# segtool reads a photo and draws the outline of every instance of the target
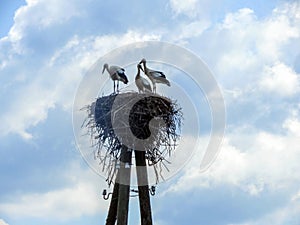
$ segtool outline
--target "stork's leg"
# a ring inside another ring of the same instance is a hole
[[[156,93],[156,85],[157,84],[153,83],[153,92]]]
[[[117,82],[117,92],[119,92],[119,79]]]
[[[114,83],[114,94],[115,92],[115,81],[113,81]]]

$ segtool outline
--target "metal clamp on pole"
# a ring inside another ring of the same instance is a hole
[[[149,188],[149,191],[152,196],[154,196],[156,192],[156,187],[155,186],[151,186],[151,188]]]
[[[104,200],[108,200],[111,194],[112,196],[113,192],[112,194],[111,192],[107,194],[107,190],[105,189],[104,188],[102,195]]]

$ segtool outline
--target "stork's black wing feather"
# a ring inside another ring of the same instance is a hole
[[[125,70],[124,69],[121,71],[117,71],[117,72],[119,76],[122,80],[122,83],[123,81],[126,85],[128,82],[128,80],[124,72]]]

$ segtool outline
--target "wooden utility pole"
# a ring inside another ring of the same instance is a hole
[[[117,220],[117,225],[128,225],[128,217],[130,186],[130,179],[132,155],[132,151],[127,148],[128,147],[123,146],[121,151],[121,155],[120,160],[121,162],[119,170],[117,174],[109,210],[108,215],[106,221],[106,225],[115,225]],[[147,172],[145,153],[145,151],[137,151],[136,149],[135,154],[136,167],[138,186],[138,190],[140,210],[141,225],[152,225],[152,219],[150,198],[149,191]]]
[[[108,214],[106,221],[106,225],[115,225],[115,224],[117,217],[118,202],[119,188],[119,183],[115,182],[112,196],[109,209]],[[118,171],[116,178],[116,182],[119,178],[119,172]]]
[[[112,197],[106,221],[106,225],[115,225],[117,220],[117,225],[128,225],[128,215],[130,187],[131,164],[132,155],[132,151],[127,148],[127,147],[123,145],[121,150],[120,163],[120,167],[117,173],[114,186]]]
[[[140,209],[141,225],[152,225],[152,221],[151,208],[149,192],[148,180],[147,169],[146,164],[145,151],[137,151],[136,149],[135,153],[136,167],[138,185],[139,199]]]
[[[121,152],[120,161],[119,178],[117,182],[119,183],[118,199],[117,214],[117,225],[127,225],[128,223],[128,213],[129,205],[130,185],[131,166],[132,156],[132,151],[127,148],[127,147],[123,145],[122,148]]]

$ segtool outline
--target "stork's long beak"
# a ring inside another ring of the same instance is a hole
[[[102,74],[103,74],[105,70],[105,66],[103,66]]]
[[[143,61],[142,60],[137,64],[141,65]]]

